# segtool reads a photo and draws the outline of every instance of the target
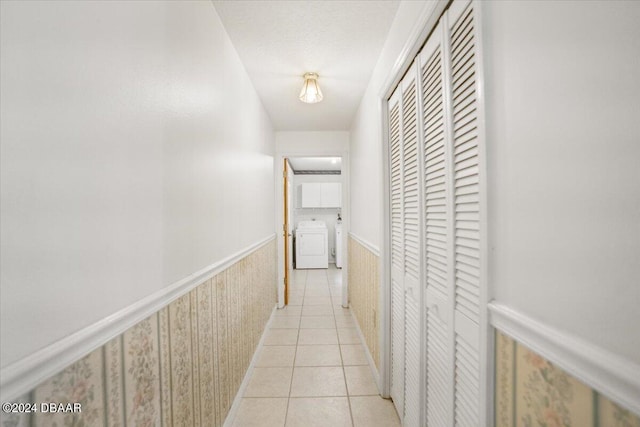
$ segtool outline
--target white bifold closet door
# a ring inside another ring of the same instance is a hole
[[[481,281],[481,229],[481,198],[479,133],[477,77],[478,73],[477,56],[476,22],[473,2],[454,2],[446,16],[447,37],[449,41],[449,57],[450,77],[452,141],[450,145],[452,154],[452,170],[449,175],[452,179],[453,215],[452,223],[454,255],[453,261],[455,298],[454,308],[455,342],[455,426],[479,426],[484,413],[480,396],[481,358],[480,350],[481,340],[486,342],[486,335],[481,337],[480,310],[486,310],[486,296]]]
[[[418,97],[418,85],[415,63],[400,84],[402,94],[401,98],[403,154],[402,180],[403,184],[403,221],[404,265],[403,278],[405,299],[404,309],[405,313],[404,338],[405,365],[404,384],[404,425],[419,427],[421,418],[420,392],[422,375],[421,350],[421,308],[422,304],[421,281],[421,247],[420,226],[421,220],[420,195],[421,188],[420,177],[422,175],[419,152]]]
[[[404,320],[405,316],[404,305],[404,283],[403,276],[404,266],[403,207],[402,163],[403,165],[400,104],[400,92],[396,91],[389,101],[389,123],[390,175],[391,260],[391,328],[392,332],[391,349],[391,382],[390,393],[402,420],[404,413],[404,368],[405,364],[404,349]]]
[[[481,385],[487,380],[483,365],[487,349],[484,311],[486,304],[481,263],[481,151],[479,146],[478,75],[475,4],[469,1],[454,1],[445,13],[389,101],[389,144],[391,204],[392,321],[391,396],[405,426],[482,426],[486,424],[486,396],[480,395]]]
[[[445,65],[442,24],[438,25],[418,56],[421,84],[423,142],[421,153],[424,159],[425,169],[422,205],[425,213],[424,218],[425,317],[426,335],[425,355],[426,375],[426,424],[432,426],[452,426],[453,384],[450,378],[453,371],[451,337],[452,326],[453,322],[451,304],[452,299],[450,259],[452,258],[450,213],[452,210],[450,180],[448,176],[450,168],[450,151],[446,147],[450,141],[448,121],[447,95],[445,89]]]
[[[421,345],[421,308],[422,304],[421,281],[421,243],[420,230],[421,218],[420,195],[421,190],[420,179],[422,175],[419,147],[418,90],[417,68],[414,64],[401,83],[389,102],[391,192],[392,276],[392,360],[391,395],[404,425],[420,427],[421,423],[421,384],[422,380]]]

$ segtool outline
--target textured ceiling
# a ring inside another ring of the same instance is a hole
[[[270,117],[276,130],[348,130],[370,77],[398,7],[398,1],[307,1],[298,0],[294,1],[213,1],[216,9]],[[317,72],[324,100],[317,104],[305,104],[297,99],[303,82],[302,75],[306,72]]]

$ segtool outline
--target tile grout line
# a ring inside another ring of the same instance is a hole
[[[296,338],[296,342],[292,364],[291,369],[291,375],[288,394],[287,399],[287,404],[285,412],[285,416],[284,420],[283,427],[286,427],[287,420],[291,397],[292,388],[295,369],[295,363],[297,356],[297,352],[298,344],[300,329],[298,329],[298,333]]]
[[[297,356],[297,352],[299,340],[300,332],[300,325],[301,319],[298,325],[298,331],[296,337],[296,343],[294,352],[294,356],[291,369],[291,375],[287,400],[287,404],[285,412],[285,417],[283,427],[286,427],[287,420],[291,397],[293,381],[295,370],[295,364]],[[304,303],[304,299],[306,295],[306,285],[307,275],[305,275],[305,283],[304,287],[305,289],[303,295],[303,305]]]
[[[342,366],[343,375],[345,386],[346,395],[350,419],[352,427],[355,425],[352,408],[351,406],[350,393],[348,386],[345,366],[342,347],[338,333],[338,329],[336,315],[336,308],[334,303],[333,305],[333,299],[331,299],[332,305],[334,321],[336,331],[336,335],[338,335],[338,344]]]

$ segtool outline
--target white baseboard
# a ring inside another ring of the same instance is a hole
[[[259,355],[259,350],[262,350],[266,333],[269,329],[275,314],[278,308],[276,303],[273,309],[270,317],[265,327],[262,335],[254,353],[252,359],[237,393],[230,408],[226,418],[223,424],[223,427],[231,427],[232,425],[238,410],[242,402],[242,398],[249,382]]]
[[[553,328],[503,304],[494,301],[489,304],[491,324],[497,329],[537,353],[587,385],[624,407],[635,413],[640,413],[640,365],[634,363],[569,333]]]
[[[28,392],[45,380],[56,374],[86,355],[93,351],[190,291],[199,285],[265,245],[275,238],[273,234],[217,262],[212,264],[109,316],[94,324],[48,346],[27,357],[0,370],[0,402],[10,401]]]

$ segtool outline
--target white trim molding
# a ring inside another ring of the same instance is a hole
[[[612,400],[635,413],[640,413],[640,365],[634,363],[565,331],[559,330],[538,321],[508,306],[493,301],[488,305],[490,312],[491,324],[497,329],[544,357],[573,376]]]
[[[5,402],[27,393],[42,382],[127,330],[146,318],[192,290],[199,285],[275,239],[275,233],[241,250],[190,275],[97,322],[42,349],[19,361],[5,367],[0,372],[0,401]]]
[[[372,244],[366,240],[358,236],[352,232],[350,232],[349,235],[350,237],[377,257],[379,258],[380,256],[379,248]]]
[[[426,2],[407,39],[395,62],[383,84],[379,97],[385,101],[390,98],[394,90],[417,55],[430,33],[435,28],[440,17],[449,4],[449,0],[437,0],[430,2]]]

